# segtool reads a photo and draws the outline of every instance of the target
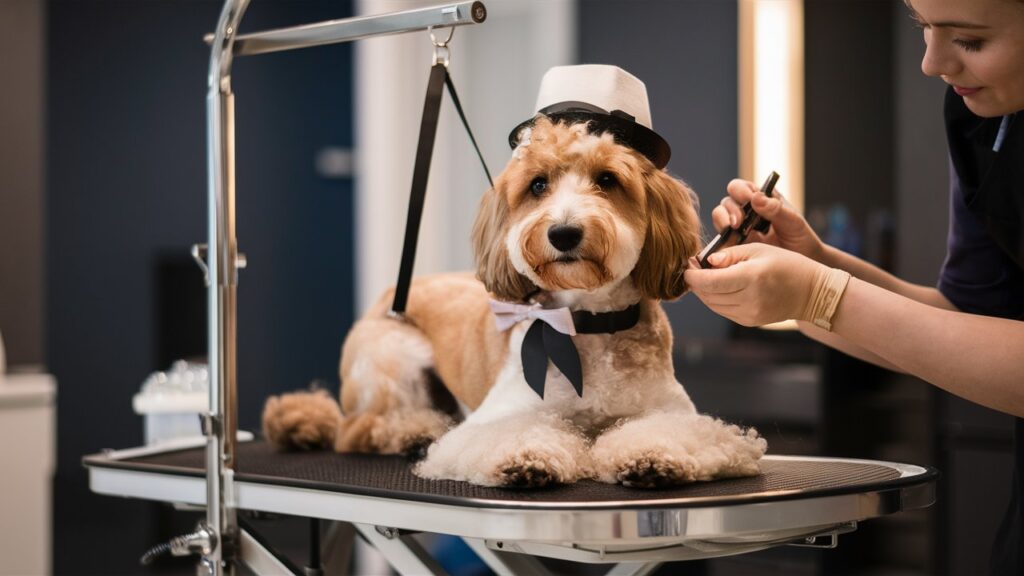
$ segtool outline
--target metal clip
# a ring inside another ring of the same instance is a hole
[[[801,539],[789,543],[790,546],[824,549],[830,549],[838,547],[838,539],[839,535],[855,531],[857,527],[856,521],[852,521],[836,526],[831,530],[821,533],[805,537]]]
[[[193,258],[203,272],[205,285],[209,288],[210,284],[209,269],[206,260],[208,249],[207,244],[193,244],[190,252]]]
[[[407,320],[406,316],[404,312],[398,312],[394,310],[390,310],[386,313],[388,318],[404,322]]]
[[[210,281],[209,266],[207,262],[208,248],[208,244],[193,244],[190,251],[192,257],[202,271],[204,276],[204,283],[208,288],[210,285]],[[235,266],[236,270],[245,269],[247,266],[247,259],[245,253],[238,253],[235,260]]]
[[[210,436],[219,435],[221,430],[221,416],[215,416],[209,413],[202,413],[199,415],[202,431],[205,436]]]
[[[434,33],[434,27],[428,27],[430,38],[434,48],[433,57],[433,65],[442,64],[447,68],[450,62],[450,51],[449,44],[454,34],[455,28],[453,25],[449,30],[448,37],[441,41],[438,40]]]

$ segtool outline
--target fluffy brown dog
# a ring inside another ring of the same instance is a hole
[[[327,394],[300,394],[269,399],[264,414],[264,433],[279,448],[332,445],[339,452],[409,453],[430,446],[414,471],[423,477],[465,480],[489,486],[536,486],[585,478],[648,487],[756,473],[767,443],[755,433],[699,414],[673,373],[671,329],[658,300],[678,298],[685,292],[682,272],[701,244],[693,191],[633,149],[617,143],[610,134],[591,134],[586,123],[553,123],[542,116],[522,138],[510,162],[482,200],[473,232],[478,280],[465,273],[419,278],[412,286],[405,320],[389,317],[390,291],[353,327],[344,344],[341,363],[341,413]],[[532,310],[566,308],[573,312],[605,313],[638,307],[639,318],[632,327],[610,333],[581,333],[573,336],[584,383],[581,396],[554,364],[547,364],[542,397],[527,383],[521,350],[534,316],[523,315],[509,330],[499,331],[490,300],[532,304]],[[438,398],[449,396],[457,401],[446,406]]]

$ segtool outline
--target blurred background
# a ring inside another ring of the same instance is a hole
[[[190,526],[194,518],[159,504],[92,495],[80,460],[86,454],[144,444],[144,421],[131,404],[146,377],[180,359],[203,361],[206,349],[203,275],[189,256],[190,245],[206,241],[205,100],[209,51],[201,38],[214,27],[222,4],[216,0],[0,0],[0,327],[8,365],[0,387],[0,574],[191,573],[191,564],[168,562],[144,570],[136,563],[141,552]],[[265,397],[318,382],[336,392],[339,346],[354,318],[397,274],[420,110],[431,56],[429,37],[420,33],[277,54],[235,62],[238,239],[249,263],[239,279],[239,427],[256,432]],[[973,574],[983,572],[1010,486],[1010,418],[963,402],[912,378],[887,372],[823,348],[792,331],[742,329],[710,313],[695,297],[665,304],[674,327],[678,375],[701,410],[760,429],[773,453],[872,458],[935,466],[941,470],[938,504],[926,510],[865,522],[834,550],[783,548],[684,566],[693,574]],[[822,238],[915,282],[934,285],[945,251],[948,174],[941,108],[944,84],[919,73],[923,43],[901,0],[804,0],[801,27],[776,39],[801,41],[799,117],[792,122],[803,163],[779,182],[801,187],[805,213]],[[552,65],[582,63],[618,64],[646,82],[655,128],[674,148],[669,169],[699,192],[704,222],[741,168],[740,4],[733,0],[489,0],[487,22],[454,32],[451,72],[490,169],[496,174],[508,159],[507,131],[531,115],[540,76]],[[449,102],[445,102],[415,272],[463,269],[472,266],[468,235],[478,197],[488,184]],[[253,0],[241,25],[244,32],[433,4],[398,0]]]

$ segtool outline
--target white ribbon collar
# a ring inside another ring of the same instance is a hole
[[[500,301],[491,299],[490,304],[491,309],[494,314],[496,325],[499,331],[505,331],[521,321],[532,319],[540,319],[558,332],[572,336],[577,335],[571,311],[566,307],[551,309],[544,309],[540,303],[520,304]]]

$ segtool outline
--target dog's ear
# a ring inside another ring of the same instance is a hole
[[[526,299],[528,295],[535,291],[536,287],[531,281],[516,270],[511,262],[505,242],[508,234],[510,209],[503,193],[493,188],[486,192],[481,200],[472,232],[472,240],[477,268],[477,276],[484,284],[487,290],[502,300],[519,302]]]
[[[648,225],[643,248],[633,274],[634,283],[646,297],[663,300],[673,300],[683,295],[687,289],[683,275],[688,259],[699,251],[701,240],[701,225],[697,213],[697,196],[685,183],[672,177],[664,171],[652,167],[643,177],[646,192]]]

